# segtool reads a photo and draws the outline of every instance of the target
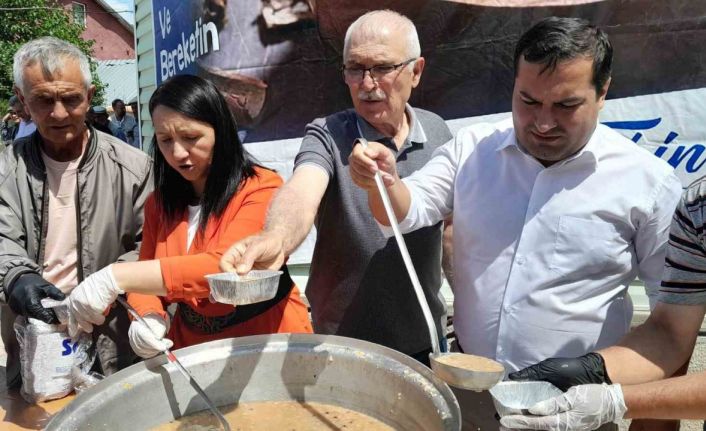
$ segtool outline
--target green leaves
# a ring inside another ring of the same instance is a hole
[[[13,55],[22,44],[33,39],[45,36],[53,36],[72,43],[88,55],[91,61],[91,70],[93,74],[93,84],[98,88],[92,104],[102,104],[104,100],[104,86],[95,73],[96,66],[95,61],[91,58],[93,41],[86,41],[80,37],[84,30],[80,25],[73,24],[69,9],[65,9],[54,0],[0,0],[0,8],[18,8],[14,10],[0,10],[0,101],[0,109],[6,105],[6,100],[12,93],[13,82],[12,71]]]

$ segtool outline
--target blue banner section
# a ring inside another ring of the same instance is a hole
[[[662,118],[655,118],[655,119],[631,121],[612,121],[604,122],[604,124],[614,129],[619,130],[626,134],[626,131],[636,131],[631,138],[634,142],[639,143],[643,135],[642,131],[653,129],[661,123]],[[675,140],[680,135],[674,131],[669,131],[664,139],[663,143],[668,144]]]
[[[175,74],[198,74],[197,59],[208,53],[220,50],[220,44],[217,25],[212,22],[204,22],[193,2],[183,1],[178,2],[167,0],[153,0],[153,23],[155,46],[157,85]]]
[[[699,172],[706,162],[702,157],[706,148],[702,144],[688,145],[682,145],[674,144],[671,146],[667,146],[680,135],[674,131],[669,131],[664,140],[663,145],[659,145],[653,151],[656,156],[664,159],[672,166],[676,169],[681,168],[687,173],[691,174]],[[631,138],[635,143],[640,143],[644,132],[653,128],[660,124],[663,118],[655,118],[657,119],[630,121],[607,121],[602,123],[625,134],[625,131],[637,131]]]

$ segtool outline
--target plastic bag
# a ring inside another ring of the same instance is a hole
[[[21,396],[31,403],[61,398],[69,394],[74,388],[74,376],[75,372],[88,373],[94,360],[94,355],[90,355],[91,337],[86,334],[81,334],[77,340],[71,340],[65,324],[48,324],[36,319],[19,316],[14,323],[14,327],[20,347],[20,356],[22,383]]]
[[[73,369],[73,379],[74,389],[77,395],[78,394],[100,382],[104,377],[102,374],[95,372],[87,372],[87,373],[80,369],[80,367],[75,366]]]

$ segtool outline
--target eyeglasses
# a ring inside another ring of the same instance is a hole
[[[342,69],[345,81],[352,83],[359,83],[363,81],[366,72],[370,72],[371,78],[376,82],[381,79],[399,69],[417,60],[417,58],[412,58],[403,62],[392,65],[376,65],[368,68],[360,67],[349,67],[343,66]]]

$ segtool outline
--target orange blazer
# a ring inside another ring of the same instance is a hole
[[[168,293],[165,297],[132,293],[128,294],[128,302],[142,315],[156,313],[166,318],[165,306],[174,302],[183,302],[203,316],[222,316],[234,312],[234,306],[220,303],[212,303],[208,300],[209,288],[205,275],[220,272],[219,261],[224,252],[235,242],[258,232],[263,228],[267,209],[275,192],[282,184],[281,178],[274,172],[256,166],[256,176],[249,178],[235,194],[220,217],[210,217],[204,234],[198,231],[189,249],[186,248],[188,221],[186,212],[179,220],[166,221],[156,202],[154,194],[148,197],[144,210],[143,237],[140,252],[140,260],[159,259],[163,280]],[[178,311],[172,320],[168,336],[174,343],[175,349],[211,340],[250,335],[284,332],[312,332],[306,306],[301,300],[298,289],[294,285],[289,295],[268,310],[248,320],[228,327],[216,334],[207,334],[185,325]]]

